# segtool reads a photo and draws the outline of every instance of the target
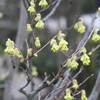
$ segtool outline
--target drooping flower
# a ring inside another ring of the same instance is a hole
[[[43,8],[46,8],[44,7],[48,6],[48,2],[45,0],[40,0],[39,5],[40,6]]]
[[[51,39],[50,44],[50,45],[57,44],[56,40],[55,39]]]
[[[86,53],[87,51],[85,47],[82,47],[80,50],[80,54],[82,51],[82,53]]]
[[[66,63],[68,65],[66,66],[73,69],[77,69],[79,64],[74,60],[72,59],[68,59]]]
[[[65,100],[72,100],[73,98],[71,95],[71,91],[68,87],[66,90],[66,95],[64,97]]]
[[[13,48],[14,46],[14,42],[8,38],[7,43],[6,41],[6,46],[10,48]]]
[[[79,87],[76,79],[74,79],[72,83],[73,83],[72,88],[74,89],[78,89]]]
[[[39,29],[43,29],[44,28],[44,24],[42,20],[40,20],[36,23],[35,27],[37,27]]]
[[[80,59],[83,63],[83,65],[89,65],[90,61],[90,57],[85,53],[81,56],[81,59]]]
[[[37,48],[41,47],[40,41],[39,37],[36,37],[35,41],[35,45]]]
[[[27,52],[28,56],[31,56],[32,54],[32,48],[29,48]]]
[[[19,48],[14,48],[14,50],[13,54],[15,57],[19,57],[20,53],[21,52],[17,49]]]
[[[62,40],[60,39],[64,39],[62,38],[66,35],[60,31],[59,32],[57,37],[60,42]]]
[[[59,50],[59,46],[57,44],[53,44],[51,49],[53,52],[57,52]]]
[[[79,18],[79,22],[78,22],[74,25],[74,29],[78,30],[76,31],[80,33],[84,33],[86,29],[86,28],[83,24],[83,19],[81,18]]]
[[[27,10],[31,13],[29,14],[34,14],[36,11],[34,7],[33,6],[29,6],[29,8]]]
[[[88,97],[87,99],[85,90],[82,90],[81,93],[81,100],[88,100]]]
[[[30,24],[27,24],[26,28],[27,26],[27,31],[28,33],[32,32],[32,28]]]
[[[30,3],[31,6],[34,7],[35,7],[35,3],[34,0],[31,0]]]
[[[37,68],[36,67],[32,67],[32,74],[33,76],[37,76],[38,75]]]
[[[41,15],[42,14],[38,13],[35,18],[35,21],[37,21],[41,20]]]
[[[96,33],[94,33],[92,37],[92,40],[96,42],[100,40],[100,35],[99,35]]]

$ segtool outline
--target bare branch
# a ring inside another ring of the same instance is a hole
[[[58,0],[58,1],[52,10],[46,17],[41,20],[44,21],[45,21],[53,15],[60,4],[62,0]]]

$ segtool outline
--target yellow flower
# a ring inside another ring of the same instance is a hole
[[[88,97],[87,99],[85,90],[82,90],[81,93],[81,100],[88,100]]]
[[[53,52],[57,52],[59,50],[59,46],[57,44],[53,44],[51,49]]]
[[[77,56],[74,54],[72,54],[72,59],[75,60],[77,59]]]
[[[14,49],[12,48],[7,47],[4,51],[4,52],[8,54],[13,55],[14,51]]]
[[[92,40],[96,42],[100,40],[100,36],[96,33],[94,33],[92,37]]]
[[[82,47],[80,50],[80,54],[82,51],[82,53],[86,53],[87,51],[85,47]]]
[[[34,57],[38,57],[37,53],[33,54],[34,55]]]
[[[36,23],[35,27],[37,27],[39,29],[43,29],[44,28],[44,24],[42,20],[40,20]]]
[[[14,42],[8,38],[7,43],[6,41],[6,46],[10,48],[13,48],[14,46]]]
[[[35,6],[34,0],[31,0],[30,4],[32,7],[36,7]]]
[[[28,56],[31,56],[32,54],[32,48],[29,48],[27,52]]]
[[[27,24],[27,32],[30,32],[28,33],[32,32],[32,28],[30,24]]]
[[[71,66],[71,59],[68,59],[66,63],[68,65],[66,66],[70,68]]]
[[[74,30],[75,28],[77,30],[79,26],[77,22],[74,26]]]
[[[85,27],[84,25],[80,25],[77,31],[80,33],[84,33],[86,28]]]
[[[50,42],[50,45],[57,44],[56,40],[54,39],[53,38]]]
[[[68,50],[68,47],[65,45],[61,47],[61,51],[63,52]]]
[[[59,43],[59,47],[64,47],[62,46],[68,45],[68,42],[63,39],[61,39]]]
[[[64,97],[65,100],[72,100],[73,98],[71,95],[71,91],[68,87],[68,89],[66,89],[66,95]]]
[[[77,68],[79,64],[74,60],[72,60],[71,65],[70,65],[72,69],[77,69]]]
[[[78,89],[79,87],[76,79],[74,79],[73,82],[72,88],[74,89]]]
[[[41,15],[42,14],[38,13],[35,18],[35,21],[37,21],[41,20]]]
[[[83,65],[89,65],[90,61],[90,57],[85,53],[81,56],[81,59],[80,59],[83,63]]]
[[[36,67],[32,67],[32,74],[33,76],[37,76],[38,75],[37,68]]]
[[[77,69],[77,68],[79,64],[74,60],[68,59],[66,63],[68,65],[66,66],[73,69]]]
[[[75,29],[80,33],[84,33],[86,28],[83,24],[83,19],[81,18],[79,18],[79,22],[78,22],[74,25],[74,29]]]
[[[94,33],[98,33],[99,29],[95,28],[94,31]]]
[[[33,6],[29,6],[28,11],[31,13],[29,14],[34,14],[36,12],[34,7]]]
[[[35,45],[37,48],[41,47],[41,46],[40,42],[39,37],[36,37],[35,41]]]
[[[20,53],[21,52],[17,49],[19,48],[15,48],[13,54],[15,57],[19,57]]]
[[[65,35],[66,34],[64,34],[60,31],[59,30],[58,36],[59,37],[57,37],[60,42],[61,38],[62,40]]]
[[[47,6],[48,6],[48,2],[45,0],[40,0],[39,5],[40,6],[43,8]]]
[[[19,55],[20,62],[23,63],[24,61],[24,57],[21,55]]]

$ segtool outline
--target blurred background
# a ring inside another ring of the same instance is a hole
[[[18,92],[19,87],[26,82],[26,80],[24,74],[21,69],[14,75],[14,71],[13,66],[12,66],[10,57],[4,53],[4,49],[6,48],[5,43],[8,38],[9,38],[15,42],[22,51],[25,56],[26,50],[26,46],[25,42],[24,42],[27,37],[28,36],[30,45],[31,47],[32,43],[31,35],[28,35],[26,31],[26,23],[29,23],[29,19],[27,16],[27,12],[26,12],[24,7],[23,6],[22,0],[0,0],[0,11],[3,15],[1,19],[0,20],[0,100],[3,100],[3,98],[7,91],[4,92],[4,88],[8,87],[11,89],[8,91],[12,93],[11,96],[13,98],[8,100],[24,100],[25,96]],[[45,27],[42,31],[40,30],[34,29],[35,33],[35,35],[40,37],[41,42],[42,46],[48,41],[61,30],[62,32],[66,32],[66,29],[70,27],[73,23],[76,18],[76,14],[77,15],[84,18],[84,25],[88,28],[93,25],[91,24],[93,17],[97,10],[100,5],[100,0],[62,0],[61,4],[60,5],[56,11],[45,23]],[[39,53],[39,57],[36,58],[31,60],[31,64],[36,67],[38,72],[38,76],[33,80],[36,81],[36,85],[41,83],[43,78],[44,78],[44,72],[48,72],[47,73],[49,76],[50,74],[52,79],[54,77],[53,73],[56,74],[60,65],[66,58],[66,57],[62,52],[58,51],[57,53],[53,53],[50,49],[52,47],[48,46],[45,49]],[[82,82],[85,78],[92,74],[94,74],[94,76],[84,83],[81,87],[87,91],[87,95],[88,97],[91,92],[94,84],[100,69],[100,49],[99,49],[91,55],[91,61],[90,65],[85,67],[84,71],[82,72],[78,78],[78,83]],[[69,30],[65,39],[69,42],[70,52],[72,52],[76,49],[77,45],[77,44],[82,38],[83,34],[78,33],[72,28],[70,31]],[[95,43],[91,40],[90,39],[88,43],[86,46],[88,51],[90,51],[93,47],[97,46],[100,42],[96,43]],[[46,16],[52,9],[54,7],[51,7],[45,11],[40,14],[42,14],[42,18]],[[96,27],[100,29],[100,18],[98,18],[98,20],[96,24]],[[12,67],[11,71],[13,71],[9,77],[8,79],[7,74],[8,76],[8,70]],[[9,81],[7,84],[7,82],[9,78],[11,78],[10,82],[13,81],[11,86],[9,86]],[[48,89],[42,92],[47,93]],[[20,63],[20,66],[24,67],[24,65]],[[27,87],[28,91],[30,91],[30,87]],[[37,8],[38,12],[40,9],[38,6]],[[48,0],[48,2],[52,1],[54,0]],[[6,81],[7,85],[4,85]],[[82,64],[79,61],[80,65]],[[77,72],[77,71],[78,70],[74,71]],[[7,60],[10,59],[9,61]],[[7,100],[9,99],[4,99]]]

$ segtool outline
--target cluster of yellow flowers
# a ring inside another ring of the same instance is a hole
[[[77,57],[74,53],[71,58],[69,58],[66,62],[67,67],[74,69],[77,69],[79,65],[76,60],[77,60]],[[82,53],[82,55],[80,59],[82,61],[83,65],[89,65],[90,61],[90,57],[85,53],[87,52],[85,47],[83,47],[80,49],[80,53]]]
[[[42,20],[41,19],[41,14],[39,13],[37,14],[36,14],[35,21],[37,21],[36,25],[34,26],[37,27],[39,29],[43,29],[44,28],[44,24]],[[35,2],[36,1],[32,0],[30,1],[30,5],[27,10],[28,10],[30,14],[32,14],[36,13],[36,12],[35,5],[36,7]],[[45,0],[40,0],[39,4],[37,4],[43,8],[46,8],[44,7],[48,6],[48,2]],[[28,28],[29,33],[30,32],[32,32],[30,30],[32,29],[30,28]]]
[[[83,19],[81,18],[79,18],[79,22],[78,22],[74,25],[74,29],[78,30],[76,31],[80,33],[84,33],[86,29],[86,28],[83,24]]]
[[[6,50],[5,48],[4,52],[10,55],[12,55],[18,58],[23,59],[24,62],[23,55],[22,57],[21,53],[18,48],[15,47],[15,43],[11,40],[10,41],[9,37],[6,43]],[[21,61],[22,61],[22,60],[21,59]]]
[[[6,41],[6,46],[7,46],[5,50],[5,53],[16,56],[17,57],[19,57],[20,53],[20,52],[17,47],[16,49],[15,46],[13,45],[15,45],[13,41],[8,38],[7,43]]]
[[[72,55],[72,57],[71,58],[67,60],[66,65],[67,63],[67,67],[74,69],[77,69],[78,65],[79,65],[76,60],[77,60],[77,59],[76,55]]]
[[[92,40],[96,42],[100,40],[100,35],[98,33],[99,29],[95,28],[94,31],[94,33],[92,37]]]
[[[64,34],[60,31],[59,31],[58,35],[57,39],[58,37],[59,43],[57,46],[57,41],[54,39],[51,40],[50,45],[52,46],[51,50],[54,52],[57,52],[59,49],[64,52],[65,51],[69,50],[68,49],[67,44],[68,46],[68,42],[63,39],[63,37],[66,35]]]
[[[73,98],[72,94],[71,96],[71,91],[68,87],[66,90],[66,93],[64,97],[65,100],[72,100]],[[81,100],[88,100],[88,97],[87,99],[85,90],[81,90]]]

